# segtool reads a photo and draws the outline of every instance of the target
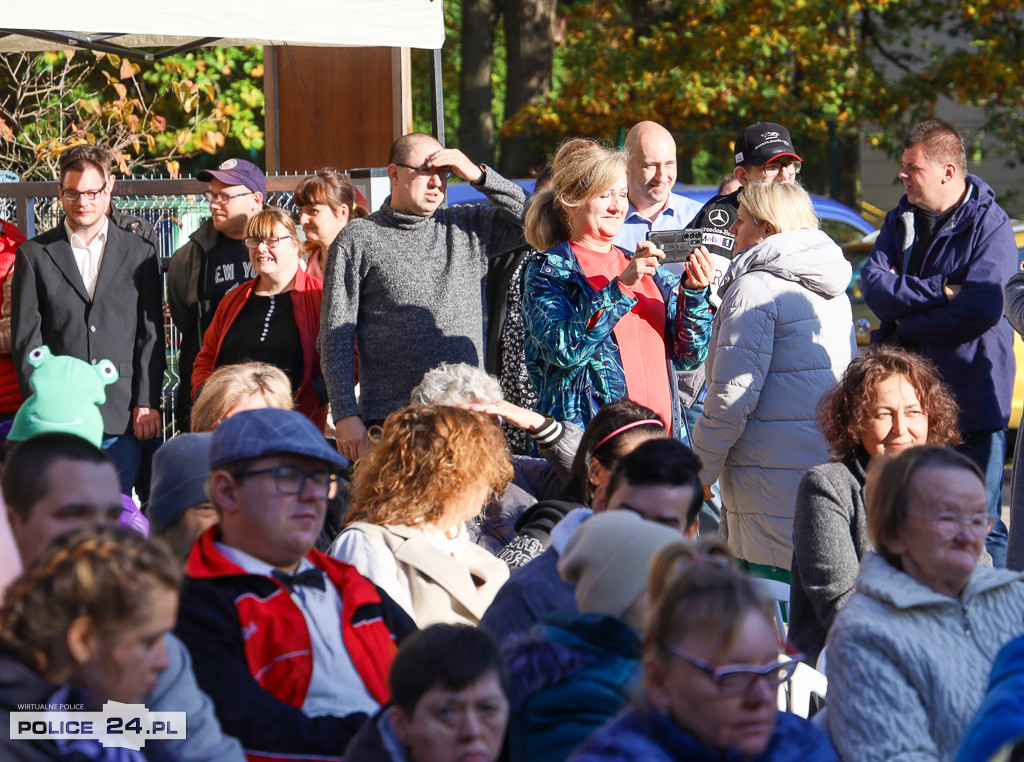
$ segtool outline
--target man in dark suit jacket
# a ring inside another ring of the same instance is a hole
[[[158,436],[165,355],[161,283],[156,252],[151,243],[112,224],[106,214],[114,182],[111,152],[95,145],[72,148],[61,157],[60,190],[65,216],[63,223],[23,244],[16,259],[12,292],[12,324],[13,354],[23,395],[29,395],[28,379],[33,367],[26,361],[31,350],[46,343],[54,355],[69,355],[94,363],[107,358],[117,366],[119,381],[107,387],[106,401],[100,408],[104,423],[104,447],[116,462],[123,490],[130,495],[138,467],[142,440]]]

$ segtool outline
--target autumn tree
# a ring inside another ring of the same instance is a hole
[[[122,175],[161,169],[175,176],[182,160],[200,152],[219,153],[229,140],[262,148],[262,130],[255,120],[254,109],[262,109],[263,97],[259,88],[241,86],[240,92],[225,92],[219,80],[232,72],[225,51],[242,49],[215,49],[198,53],[142,64],[110,54],[70,50],[37,54],[13,53],[0,56],[0,166],[25,179],[53,179],[57,174],[60,153],[68,146],[83,142],[101,142],[112,149]],[[213,77],[208,73],[207,56],[219,64]],[[256,62],[244,77],[262,76]]]
[[[543,101],[524,107],[503,125],[504,134],[563,136],[573,134],[614,137],[641,118],[657,120],[673,128],[683,156],[693,156],[702,148],[727,157],[738,125],[761,119],[785,123],[802,146],[834,146],[833,153],[854,149],[862,133],[879,145],[890,146],[907,124],[931,114],[939,97],[946,95],[958,101],[983,105],[989,113],[991,127],[1017,145],[1024,91],[1018,63],[1022,40],[1022,16],[1018,0],[992,0],[952,4],[935,0],[837,2],[830,0],[596,0],[569,5],[567,39],[561,51],[563,74]]]

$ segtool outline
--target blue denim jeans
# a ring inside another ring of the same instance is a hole
[[[712,487],[714,497],[709,500],[705,500],[701,507],[699,514],[699,536],[709,536],[717,534],[721,520],[722,504],[718,482],[715,482]],[[692,435],[697,420],[703,411],[704,405],[703,401],[696,401],[689,407],[682,406],[682,420],[688,436],[688,442],[692,448]]]
[[[962,443],[955,448],[974,461],[985,474],[989,513],[996,517],[996,523],[986,539],[986,548],[993,558],[993,565],[997,568],[1005,567],[1008,531],[1001,519],[1001,496],[1006,454],[1006,430],[975,432],[964,435]]]
[[[142,442],[132,434],[113,436],[105,434],[100,446],[113,459],[121,485],[121,490],[123,494],[131,496],[140,465],[142,452]]]

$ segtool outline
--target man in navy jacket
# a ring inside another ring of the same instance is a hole
[[[871,342],[896,344],[925,356],[935,364],[960,405],[961,450],[980,465],[988,481],[989,511],[998,518],[1008,422],[1015,371],[1011,327],[1003,317],[1003,287],[1017,267],[1017,249],[1009,218],[996,202],[995,193],[982,179],[967,173],[963,139],[952,125],[931,119],[914,126],[905,137],[900,178],[907,190],[896,209],[889,212],[861,275],[865,301],[882,321]],[[1006,528],[999,520],[986,541],[996,566],[1005,565]]]

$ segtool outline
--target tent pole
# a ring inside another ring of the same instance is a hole
[[[430,82],[432,110],[432,124],[435,136],[442,146],[446,146],[444,115],[443,88],[441,64],[441,49],[432,49],[431,77]]]
[[[277,46],[264,46],[264,52],[265,122],[266,174],[279,174],[281,170],[280,135],[281,129],[279,88],[279,62]]]

